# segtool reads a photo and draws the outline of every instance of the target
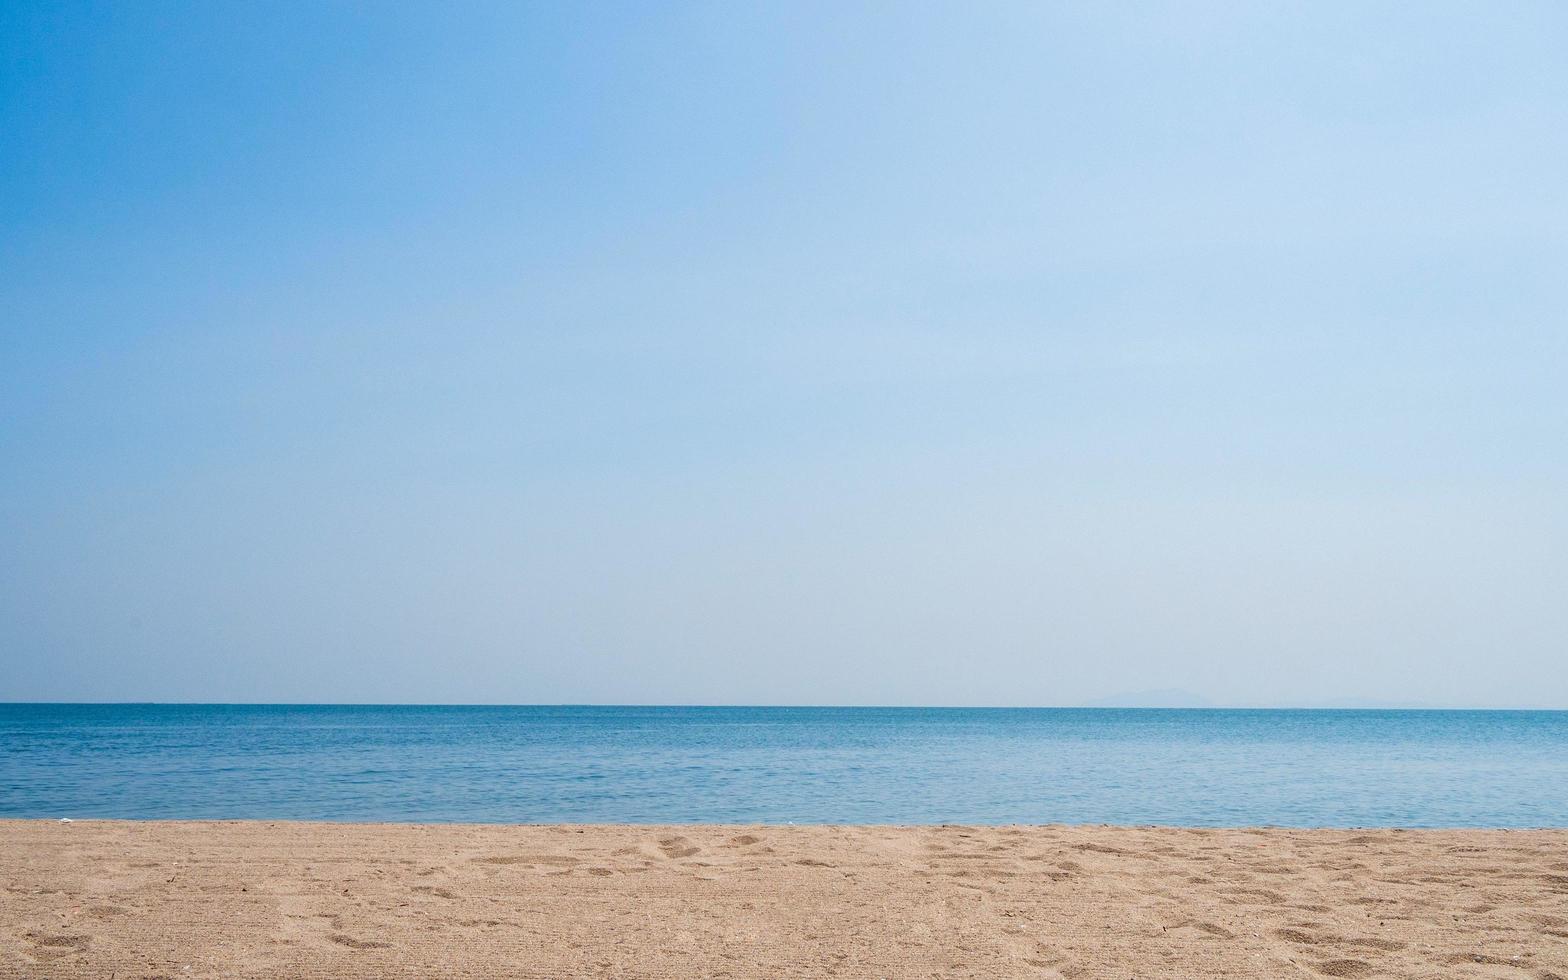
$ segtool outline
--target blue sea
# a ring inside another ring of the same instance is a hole
[[[1568,712],[677,707],[89,705],[0,704],[0,816],[450,822],[1097,823],[1194,825],[1568,827]]]

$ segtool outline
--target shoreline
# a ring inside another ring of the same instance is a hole
[[[30,977],[719,976],[949,977],[1339,976],[1568,978],[1568,829],[1299,829],[1081,825],[477,824],[119,820],[0,820],[0,973]]]
[[[64,814],[57,816],[0,816],[0,826],[62,823],[190,826],[194,825],[273,825],[386,828],[580,828],[603,829],[640,828],[861,828],[871,830],[919,830],[951,828],[986,830],[1019,829],[1067,830],[1136,830],[1333,833],[1340,832],[1433,833],[1568,833],[1568,824],[1523,826],[1350,824],[1336,825],[1066,822],[1028,823],[935,822],[777,821],[568,821],[383,820],[274,817],[196,817],[192,818],[75,816]]]

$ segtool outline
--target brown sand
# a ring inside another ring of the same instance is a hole
[[[804,977],[1479,977],[1568,980],[1568,831],[1329,831],[1026,827],[801,827],[471,826],[0,821],[0,975],[26,977]]]

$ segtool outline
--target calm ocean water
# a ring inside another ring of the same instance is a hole
[[[1568,712],[1229,710],[91,705],[0,705],[0,815],[13,817],[254,818],[367,821],[583,822],[1112,823],[1331,826],[1568,826]]]

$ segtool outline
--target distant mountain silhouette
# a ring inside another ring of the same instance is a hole
[[[1420,701],[1403,701],[1368,698],[1341,698],[1323,702],[1312,707],[1343,709],[1367,709],[1390,710],[1399,709],[1428,710],[1441,709],[1442,706]]]
[[[1203,696],[1187,690],[1172,688],[1119,693],[1084,703],[1082,707],[1105,708],[1212,708],[1219,707],[1242,708],[1397,710],[1427,710],[1440,709],[1445,706],[1425,702],[1367,698],[1340,698],[1308,702],[1229,703],[1218,705]]]

